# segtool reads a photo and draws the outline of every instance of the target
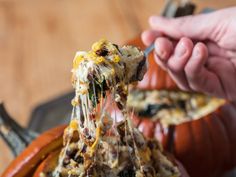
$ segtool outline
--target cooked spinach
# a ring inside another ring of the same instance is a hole
[[[91,101],[94,107],[98,104],[100,100],[99,101],[100,97],[105,97],[105,92],[107,89],[108,88],[106,82],[104,78],[102,81],[103,82],[100,82],[95,79],[91,82],[90,81],[89,88],[89,98]]]
[[[172,107],[171,105],[165,104],[149,104],[145,107],[146,108],[138,112],[138,115],[142,117],[152,117],[159,111],[163,109],[167,109]]]

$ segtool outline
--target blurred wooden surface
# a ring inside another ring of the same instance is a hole
[[[38,104],[63,93],[71,89],[70,76],[71,63],[75,53],[78,50],[88,50],[93,42],[104,37],[119,44],[123,43],[141,33],[141,31],[148,28],[147,20],[150,15],[159,14],[164,4],[164,0],[101,0],[97,1],[89,0],[82,0],[78,1],[74,0],[8,0],[0,0],[0,81],[1,85],[0,94],[0,101],[4,101],[8,111],[21,125],[26,125],[32,109]],[[198,11],[204,7],[221,8],[236,5],[236,0],[194,0],[198,7]],[[0,173],[12,158],[6,147],[0,139]]]

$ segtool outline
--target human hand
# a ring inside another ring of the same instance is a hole
[[[167,71],[176,83],[182,90],[202,92],[214,96],[225,98],[229,100],[236,100],[236,7],[217,11],[213,13],[182,17],[174,19],[155,16],[150,17],[149,21],[151,29],[143,32],[142,37],[143,42],[148,45],[155,41],[155,60],[161,67]]]

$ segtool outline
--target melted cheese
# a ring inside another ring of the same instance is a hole
[[[96,138],[94,142],[91,147],[90,151],[90,155],[93,155],[96,149],[100,139],[101,135],[101,127],[100,126],[96,128]]]
[[[134,136],[133,128],[127,119],[128,115],[126,107],[127,85],[137,72],[137,67],[143,60],[143,53],[138,48],[126,46],[121,48],[103,39],[92,45],[92,50],[88,52],[77,52],[73,61],[72,78],[72,83],[75,89],[75,96],[72,102],[73,107],[72,118],[70,123],[64,134],[64,144],[66,145],[61,151],[59,163],[54,172],[54,176],[58,177],[63,170],[67,170],[67,176],[74,175],[81,177],[85,176],[88,170],[95,165],[105,165],[106,168],[110,167],[109,175],[116,177],[120,172],[126,168],[126,163],[132,162],[137,170],[136,174],[144,174],[141,166],[150,165],[151,161],[152,152],[142,135],[136,129],[136,141]],[[112,96],[112,101],[122,105],[122,113],[126,115],[122,123],[125,124],[125,129],[117,131],[116,123],[107,112],[112,104],[107,101],[105,90],[103,88],[105,83],[108,90]],[[76,155],[77,160],[71,159],[69,163],[63,166],[64,158],[71,158],[67,152],[72,148],[78,149]],[[105,176],[100,174],[105,168],[98,171],[93,171],[93,176]],[[79,132],[79,137],[71,142],[75,132]],[[146,146],[141,149],[136,144],[137,141]],[[136,165],[136,160],[141,162]],[[126,134],[123,138],[121,134]],[[109,133],[113,134],[110,137]],[[176,172],[178,171],[174,168]]]

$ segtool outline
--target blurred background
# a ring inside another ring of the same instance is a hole
[[[150,15],[156,14],[160,14],[165,2],[164,0],[100,0],[98,1],[88,0],[0,0],[0,97],[0,101],[3,101],[10,115],[16,119],[22,126],[27,126],[32,110],[38,105],[66,93],[72,89],[70,80],[71,72],[72,60],[77,50],[88,50],[93,42],[101,38],[105,38],[118,44],[123,44],[127,41],[139,35],[143,30],[148,28],[147,20]],[[197,6],[196,12],[200,12],[204,8],[209,8],[218,9],[236,5],[236,0],[195,0],[193,1]],[[1,139],[0,140],[0,173],[9,163],[13,157]]]

